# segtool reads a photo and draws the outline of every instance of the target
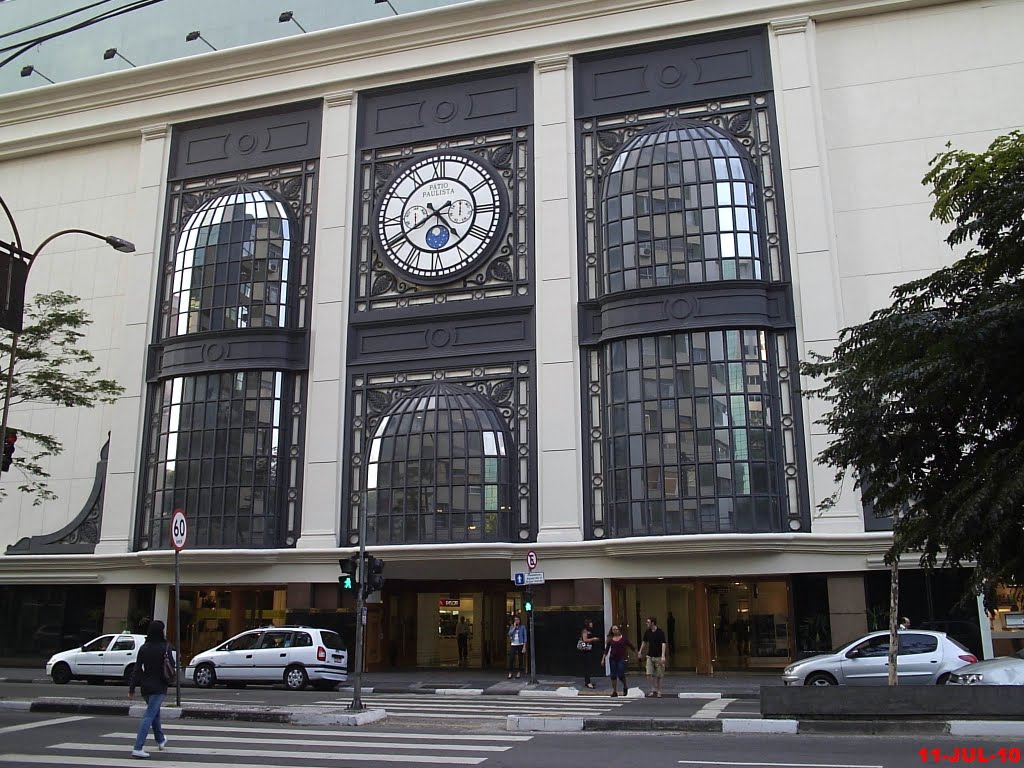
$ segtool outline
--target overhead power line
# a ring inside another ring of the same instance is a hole
[[[98,1],[82,7],[68,11],[62,14],[7,32],[0,34],[0,39],[8,37],[55,22],[70,16],[110,2],[114,2],[114,0],[98,0]]]
[[[61,30],[41,36],[32,40],[9,45],[0,49],[0,53],[5,53],[14,50],[12,54],[0,61],[1,68],[42,42],[49,41],[109,19],[163,2],[163,0],[135,0],[130,4],[117,9],[110,10]]]

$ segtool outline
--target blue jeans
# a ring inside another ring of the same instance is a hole
[[[628,690],[625,676],[626,664],[625,660],[612,660],[609,662],[610,670],[610,677],[614,688],[617,680],[621,680],[624,692]]]
[[[147,707],[141,721],[134,745],[134,750],[142,750],[146,739],[147,733],[151,726],[158,745],[165,740],[160,721],[160,708],[166,694],[152,694],[145,696]]]

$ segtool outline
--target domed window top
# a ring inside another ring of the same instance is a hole
[[[713,125],[676,118],[656,125],[624,144],[610,167],[603,185],[601,204],[603,248],[604,290],[610,293],[641,288],[713,281],[762,279],[761,247],[759,241],[757,175],[748,154],[730,137]]]
[[[246,185],[240,185],[204,203],[188,219],[182,228],[175,253],[174,268],[165,294],[171,301],[164,331],[165,338],[192,333],[258,327],[285,327],[287,322],[288,284],[296,230],[287,205],[271,191]]]
[[[370,442],[366,465],[368,541],[375,543],[421,543],[455,541],[510,541],[514,487],[514,454],[510,432],[497,406],[485,395],[460,385],[439,382],[422,386],[405,395],[382,417]]]

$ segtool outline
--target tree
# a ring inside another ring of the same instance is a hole
[[[85,333],[81,331],[92,322],[87,313],[79,306],[77,297],[59,291],[35,296],[25,307],[25,326],[18,340],[10,404],[12,411],[8,428],[18,432],[17,452],[11,471],[18,471],[21,477],[18,490],[32,496],[34,506],[57,497],[45,483],[49,475],[43,465],[44,460],[62,452],[63,444],[55,436],[29,431],[18,423],[18,413],[12,409],[19,404],[50,404],[68,407],[93,407],[97,404],[114,402],[124,390],[115,380],[99,378],[100,368],[94,365],[94,354],[78,346]],[[5,362],[10,361],[11,335],[5,332],[0,347]],[[0,487],[0,500],[7,492]]]
[[[949,149],[933,159],[922,183],[932,186],[935,200],[931,218],[952,227],[946,241],[953,248],[967,247],[967,253],[950,266],[893,289],[891,305],[873,313],[867,322],[843,330],[830,356],[817,356],[801,366],[801,372],[822,382],[815,393],[832,407],[820,421],[835,438],[816,460],[835,469],[838,485],[850,470],[865,499],[878,514],[895,517],[893,543],[886,556],[890,565],[904,553],[919,553],[921,566],[973,567],[970,585],[977,594],[994,583],[1024,584],[1024,306],[1024,135],[1016,131],[996,139],[983,153],[973,153]],[[835,494],[821,502],[824,508],[835,504]]]

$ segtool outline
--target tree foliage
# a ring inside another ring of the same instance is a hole
[[[100,378],[93,354],[79,345],[84,336],[83,329],[92,323],[86,311],[79,306],[77,297],[59,291],[35,296],[25,307],[25,326],[18,340],[11,396],[8,428],[18,432],[17,448],[9,475],[18,478],[18,490],[32,496],[35,505],[56,497],[47,485],[46,459],[62,452],[63,444],[54,436],[25,429],[20,420],[24,418],[25,411],[19,411],[18,406],[53,405],[68,407],[93,407],[97,404],[114,402],[124,390],[115,380]],[[0,343],[5,375],[10,359],[12,336],[5,331]],[[0,499],[7,493],[0,487]],[[0,387],[0,399],[6,391]]]
[[[950,150],[935,156],[923,181],[934,193],[933,219],[952,226],[946,241],[951,247],[967,247],[967,254],[948,267],[893,289],[891,305],[873,313],[867,323],[844,329],[830,357],[817,356],[801,366],[802,373],[817,378],[821,386],[813,392],[832,407],[820,421],[835,438],[816,460],[835,469],[838,484],[850,469],[865,498],[878,514],[898,517],[889,561],[903,553],[920,553],[922,565],[975,566],[973,587],[979,592],[986,583],[1024,584],[1024,287],[1024,135],[1016,131],[996,139],[983,153]],[[822,506],[834,504],[833,495]]]

